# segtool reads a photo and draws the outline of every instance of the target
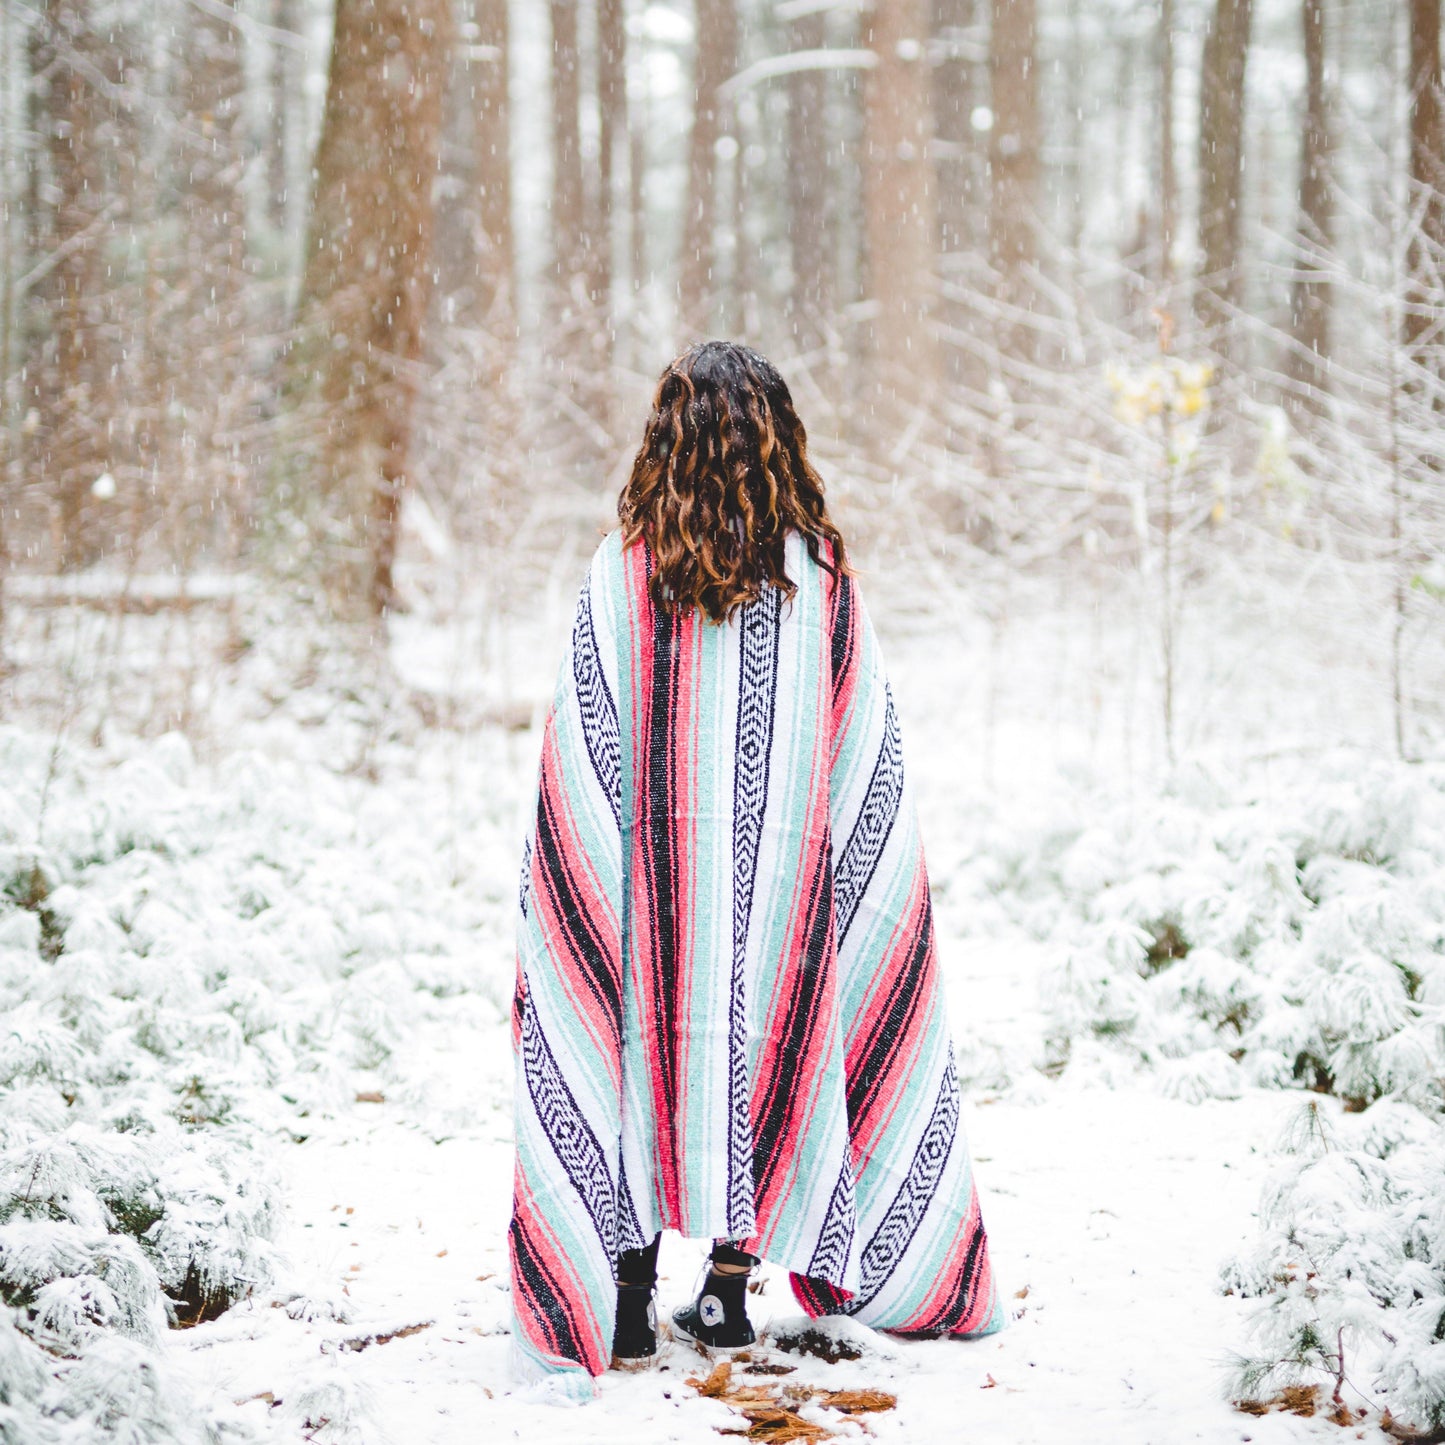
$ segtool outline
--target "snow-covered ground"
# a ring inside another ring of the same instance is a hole
[[[978,1342],[879,1342],[886,1356],[832,1365],[802,1359],[800,1375],[839,1390],[867,1386],[896,1393],[898,1409],[868,1422],[880,1438],[919,1441],[1166,1442],[1306,1439],[1335,1428],[1276,1414],[1257,1421],[1237,1414],[1223,1396],[1221,1361],[1239,1331],[1241,1305],[1217,1292],[1218,1260],[1245,1241],[1261,1180],[1262,1154],[1285,1103],[1277,1094],[1192,1107],[1140,1090],[1069,1089],[1020,1100],[975,1101],[968,1118],[1000,1277],[1017,1319],[1001,1335]],[[740,1421],[725,1406],[699,1398],[683,1381],[708,1373],[693,1352],[677,1345],[645,1376],[606,1376],[596,1403],[557,1415],[508,1381],[505,1231],[511,1174],[506,1121],[475,1086],[476,1040],[440,1030],[420,1042],[461,1096],[474,1098],[481,1117],[439,1139],[404,1105],[359,1106],[287,1153],[292,1202],[286,1243],[297,1265],[348,1296],[351,1323],[300,1323],[263,1304],[243,1306],[181,1339],[209,1390],[254,1402],[241,1411],[259,1419],[273,1410],[264,1397],[334,1377],[359,1396],[378,1438],[455,1445],[477,1440],[707,1441]],[[699,1270],[703,1248],[666,1236],[660,1295],[664,1308],[684,1302]],[[798,1315],[784,1276],[772,1274],[751,1307],[758,1322]],[[351,1342],[420,1325],[418,1332],[356,1349]],[[799,1358],[769,1349],[757,1357],[798,1365]]]
[[[706,1441],[747,1421],[685,1383],[707,1369],[678,1346],[644,1375],[606,1377],[592,1405],[553,1409],[509,1378],[505,1238],[510,1186],[510,929],[521,820],[536,765],[538,721],[565,636],[571,584],[563,580],[528,625],[498,623],[485,608],[399,620],[389,672],[357,677],[322,642],[266,628],[254,600],[212,621],[18,609],[2,823],[14,878],[45,854],[51,904],[0,909],[7,1009],[31,991],[69,1020],[70,996],[37,961],[56,928],[85,943],[86,986],[110,998],[94,1036],[161,1038],[144,1078],[149,1108],[197,1095],[185,1077],[209,1066],[221,1094],[215,1136],[274,1169],[280,1214],[266,1281],[210,1322],[165,1333],[157,1347],[215,1432],[249,1427],[261,1439],[437,1445],[476,1439]],[[862,1359],[831,1364],[764,1346],[755,1360],[794,1368],[757,1379],[894,1392],[898,1408],[863,1418],[881,1440],[1147,1444],[1325,1439],[1339,1428],[1320,1417],[1242,1415],[1228,1401],[1255,1302],[1220,1293],[1221,1266],[1251,1247],[1261,1194],[1307,1096],[1239,1074],[1168,1097],[1144,1039],[1119,1040],[1058,993],[1062,954],[1095,923],[1076,894],[1091,824],[1113,828],[1115,862],[1163,789],[1207,820],[1220,789],[1262,835],[1317,762],[1324,786],[1381,764],[1392,736],[1387,691],[1372,649],[1340,650],[1341,611],[1327,628],[1301,625],[1314,600],[1295,596],[1285,625],[1244,588],[1230,593],[1238,613],[1182,635],[1192,652],[1177,710],[1182,770],[1163,769],[1154,636],[1131,599],[1022,592],[1008,606],[954,589],[956,624],[879,584],[875,604],[918,789],[938,908],[940,952],[969,1099],[965,1117],[1011,1327],[984,1342],[870,1342]],[[113,1117],[130,1084],[77,1058],[68,1076],[33,1063],[48,1036],[38,1027],[3,1052],[0,1157],[37,1158],[67,1128],[67,1089],[94,1123]],[[94,1416],[45,1428],[9,1417],[0,1377],[0,1437],[20,1442],[111,1438]],[[663,1314],[693,1288],[702,1247],[668,1237],[661,1262]],[[797,1312],[784,1278],[770,1274],[752,1310],[784,1331]],[[49,1217],[77,1230],[95,1225],[67,1195]],[[1083,1032],[1072,1060],[1056,1056],[1061,1016]],[[195,739],[139,740],[168,715]],[[845,1437],[866,1431],[834,1412],[812,1416]],[[18,1212],[0,1202],[0,1277],[8,1267],[4,1232]],[[1433,821],[1411,845],[1439,864]],[[1138,869],[1168,875],[1179,860],[1155,852]],[[1352,1407],[1372,1401],[1371,1380],[1350,1378]],[[133,1439],[189,1439],[174,1421]],[[1375,1411],[1348,1438],[1382,1439]],[[1439,788],[1422,773],[1417,788],[1432,808]],[[1399,886],[1434,887],[1417,865]]]

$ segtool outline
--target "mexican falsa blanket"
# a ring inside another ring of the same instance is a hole
[[[790,1270],[796,1297],[810,1314],[846,1313],[875,1328],[928,1335],[991,1333],[1003,1324],[960,1115],[959,1089],[937,973],[928,883],[892,698],[857,584],[814,563],[797,535],[788,538],[787,569],[797,595],[768,591],[724,624],[656,607],[649,596],[650,551],[613,533],[596,552],[579,599],[570,647],[544,731],[535,823],[523,862],[513,1037],[516,1060],[516,1169],[510,1239],[515,1348],[525,1371],[601,1373],[610,1364],[617,1252],[644,1246],[661,1227],[698,1239],[728,1238]]]

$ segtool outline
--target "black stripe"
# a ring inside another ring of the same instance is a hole
[[[850,1162],[845,1158],[829,1204],[807,1272],[808,1278],[824,1280],[841,1286],[856,1225],[856,1208],[855,1185]]]
[[[551,1352],[560,1358],[573,1360],[585,1366],[585,1350],[576,1318],[561,1286],[546,1269],[540,1252],[533,1244],[522,1221],[514,1215],[510,1228],[517,1273],[527,1303],[548,1337]]]
[[[621,982],[620,961],[598,933],[575,885],[562,850],[556,821],[548,804],[548,790],[545,781],[540,793],[537,823],[537,843],[542,865],[542,879],[551,905],[579,974],[604,1010],[614,1047],[621,1037]]]
[[[804,1104],[797,1086],[797,1067],[815,1034],[821,1009],[831,950],[832,894],[831,873],[827,865],[828,851],[826,844],[818,852],[818,864],[809,888],[810,899],[805,941],[797,977],[791,981],[791,991],[773,1064],[774,1072],[766,1087],[754,1140],[754,1177],[756,1194],[764,1194],[777,1160],[791,1115]]]
[[[616,706],[601,666],[592,614],[589,582],[583,588],[573,635],[573,674],[586,749],[600,787],[610,804],[614,818],[621,822],[621,747]]]
[[[835,869],[838,944],[840,949],[876,870],[901,808],[904,774],[901,744],[893,702],[885,684],[886,705],[883,736],[862,807]]]
[[[847,1105],[851,1131],[865,1114],[885,1080],[890,1065],[896,1062],[899,1043],[911,1026],[921,1000],[926,996],[930,973],[926,966],[932,937],[931,906],[925,901],[923,922],[913,943],[905,969],[893,982],[894,991],[884,1012],[877,1017],[871,1034],[864,1046],[855,1069],[847,1081]]]
[[[728,1228],[734,1238],[751,1234],[756,1227],[753,1193],[751,1106],[748,1071],[746,949],[768,788],[775,712],[780,634],[781,595],[771,587],[761,597],[742,608],[739,694],[735,736],[733,843],[733,950],[728,1031]]]
[[[674,855],[673,816],[675,772],[675,727],[680,665],[679,629],[669,610],[653,606],[654,663],[648,683],[648,725],[643,857],[650,907],[648,919],[653,1002],[653,1038],[663,1085],[660,1121],[669,1126],[675,1117],[678,1092],[675,1009],[678,1001],[677,976],[676,860]]]
[[[918,1327],[918,1332],[945,1334],[954,1331],[967,1316],[972,1306],[973,1287],[978,1264],[986,1243],[986,1234],[980,1222],[973,1232],[957,1288],[945,1300],[926,1323]]]
[[[605,1152],[571,1090],[536,1017],[535,1003],[528,1000],[523,1013],[521,1046],[524,1078],[541,1126],[565,1174],[589,1216],[608,1260],[617,1253],[619,1232],[617,1214],[619,1191],[612,1179]]]
[[[831,632],[831,675],[835,705],[846,684],[848,676],[856,661],[856,641],[853,629],[853,579],[846,575],[837,578],[834,587],[834,613]]]
[[[860,1255],[860,1291],[848,1304],[848,1313],[858,1313],[882,1290],[908,1249],[934,1197],[954,1143],[959,1117],[958,1089],[951,1051],[931,1117],[919,1142],[906,1175],[877,1228]]]

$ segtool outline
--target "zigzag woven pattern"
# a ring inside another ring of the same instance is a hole
[[[612,534],[593,557],[544,735],[534,830],[524,852],[513,1029],[518,1072],[512,1257],[515,1352],[525,1369],[598,1373],[607,1367],[615,1306],[615,1255],[670,1227],[694,1238],[736,1237],[792,1273],[794,1291],[809,1313],[850,1313],[876,1328],[923,1334],[988,1334],[1003,1323],[966,1144],[937,972],[928,888],[896,718],[876,640],[855,583],[814,563],[796,536],[786,554],[796,596],[767,592],[724,625],[655,608],[649,593],[650,554]]]
[[[753,1147],[747,1041],[748,988],[747,943],[767,793],[777,681],[780,596],[771,591],[743,608],[739,623],[741,634],[741,676],[738,692],[733,823],[733,961],[729,1005],[728,1052],[728,1238],[750,1238],[756,1227],[753,1193]]]

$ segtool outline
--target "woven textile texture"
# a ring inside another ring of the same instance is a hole
[[[592,559],[544,736],[535,819],[522,870],[513,1035],[517,1063],[515,1200],[510,1232],[516,1351],[524,1371],[601,1373],[610,1363],[616,1253],[642,1247],[663,1227],[700,1239],[728,1238],[790,1270],[796,1295],[809,1314],[847,1313],[876,1328],[917,1334],[989,1334],[1003,1324],[970,1164],[937,969],[927,878],[891,695],[857,584],[814,563],[797,536],[787,543],[794,598],[769,591],[723,625],[654,607],[648,592],[649,553],[611,534]]]

